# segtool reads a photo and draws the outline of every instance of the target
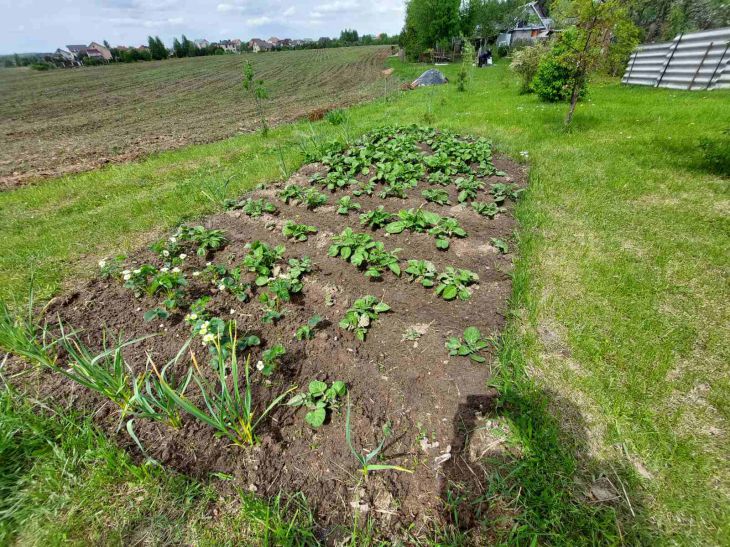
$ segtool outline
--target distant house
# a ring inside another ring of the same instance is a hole
[[[268,41],[272,46],[276,47],[280,45],[281,40],[276,37],[270,37]]]
[[[96,51],[100,55],[102,59],[106,61],[110,61],[113,57],[112,53],[108,48],[103,45],[96,42],[91,42],[87,49],[87,53],[92,49]],[[90,53],[89,55],[91,58],[92,56]]]
[[[205,39],[199,39],[194,41],[194,42],[196,46],[197,47],[201,49],[205,49],[209,47],[210,43]]]
[[[67,67],[80,66],[80,63],[75,54],[69,51],[58,48],[52,55],[52,60],[56,66],[62,66]]]
[[[270,42],[255,38],[249,41],[249,48],[255,53],[263,51],[271,51],[274,46]]]
[[[71,53],[78,58],[81,54],[82,55],[86,54],[87,46],[85,45],[67,45],[67,50]]]
[[[239,51],[240,46],[241,42],[240,40],[223,40],[218,43],[218,46],[226,52],[234,53]]]
[[[520,15],[515,22],[514,27],[500,34],[496,43],[497,46],[511,46],[518,43],[531,43],[548,38],[553,29],[553,20],[547,17],[540,6],[537,2],[530,2],[524,6]]]

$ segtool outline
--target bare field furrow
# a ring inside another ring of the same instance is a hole
[[[109,161],[123,161],[158,151],[195,143],[208,142],[253,129],[256,124],[255,105],[243,95],[242,71],[246,61],[252,60],[258,78],[263,78],[271,96],[267,109],[274,124],[290,121],[317,109],[354,103],[377,95],[381,88],[377,83],[389,49],[381,47],[349,48],[207,57],[67,70],[58,70],[42,73],[22,69],[0,71],[0,175],[0,189],[7,189],[36,179],[91,169]]]

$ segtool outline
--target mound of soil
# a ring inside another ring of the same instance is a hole
[[[369,452],[382,438],[386,422],[394,431],[384,447],[382,460],[413,470],[412,474],[394,471],[374,472],[363,482],[357,463],[345,441],[345,405],[331,415],[323,427],[315,431],[303,421],[305,410],[280,405],[259,429],[260,444],[250,449],[236,446],[187,414],[178,430],[151,421],[135,420],[135,432],[150,457],[180,472],[199,477],[221,472],[234,478],[226,483],[265,495],[303,492],[314,510],[325,541],[336,541],[340,524],[347,528],[355,511],[374,519],[394,536],[407,526],[419,531],[447,517],[443,502],[454,484],[480,490],[485,485],[484,458],[499,451],[499,437],[490,433],[499,425],[486,419],[494,405],[494,394],[487,387],[491,367],[460,357],[450,357],[444,343],[473,325],[488,335],[498,333],[504,324],[510,287],[511,254],[502,254],[490,244],[491,237],[509,241],[515,226],[511,202],[504,203],[508,211],[489,220],[466,205],[441,206],[423,201],[421,191],[430,186],[424,181],[405,198],[352,197],[366,212],[382,205],[391,213],[418,207],[457,219],[469,237],[452,240],[449,251],[437,250],[432,235],[406,232],[395,235],[360,227],[357,214],[339,215],[332,204],[346,192],[332,193],[328,205],[313,210],[281,201],[277,196],[282,184],[251,193],[250,198],[265,197],[276,204],[280,212],[254,219],[237,209],[205,219],[204,227],[224,230],[229,241],[224,248],[203,258],[190,251],[185,263],[190,298],[213,295],[208,310],[224,319],[235,319],[240,331],[259,335],[263,346],[251,350],[254,364],[263,349],[280,342],[287,349],[281,365],[268,380],[256,376],[255,401],[267,402],[293,385],[305,388],[312,379],[347,382],[351,406],[353,444]],[[132,338],[156,334],[124,350],[127,361],[138,372],[145,371],[148,355],[159,365],[173,359],[191,332],[182,311],[165,320],[144,321],[143,313],[160,305],[160,298],[137,298],[116,279],[95,279],[75,292],[59,298],[46,310],[49,322],[57,317],[82,332],[82,340],[94,349],[102,348],[104,331]],[[275,325],[262,325],[258,299],[244,303],[189,274],[211,262],[234,266],[247,253],[246,244],[256,241],[286,246],[285,258],[311,257],[315,270],[304,277],[304,290],[285,306],[286,316]],[[348,226],[385,243],[386,249],[402,248],[401,259],[429,259],[440,272],[449,266],[471,270],[480,276],[470,299],[447,302],[419,284],[386,271],[381,281],[371,281],[351,263],[327,255],[331,237]],[[124,447],[141,458],[138,448],[119,425],[120,417],[115,406],[60,375],[47,371],[36,371],[39,394],[93,413],[99,424]],[[371,293],[393,308],[375,321],[363,343],[337,324],[356,299]],[[494,165],[508,176],[482,178],[487,188],[479,193],[478,201],[491,202],[490,184],[504,181],[525,185],[525,169],[506,158],[494,158]],[[304,242],[286,241],[281,230],[287,220],[318,227],[319,232]],[[326,318],[313,340],[297,341],[293,333],[315,314]],[[327,173],[321,164],[307,164],[287,181],[306,187],[313,173]],[[129,269],[144,264],[162,265],[158,255],[144,248],[124,263]],[[475,513],[492,510],[478,505],[460,517],[466,527]],[[178,376],[188,369],[188,357],[173,367]],[[207,354],[197,339],[191,347],[201,358]],[[452,204],[458,204],[454,185],[446,187]],[[405,340],[406,331],[418,333],[417,339]]]

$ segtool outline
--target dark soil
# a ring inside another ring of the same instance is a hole
[[[486,336],[498,333],[505,323],[512,256],[499,254],[490,244],[490,237],[510,241],[515,227],[512,202],[506,204],[508,212],[489,221],[468,207],[425,204],[419,193],[429,185],[424,182],[406,198],[352,197],[366,211],[381,205],[391,212],[418,206],[459,220],[469,237],[453,240],[449,251],[437,251],[432,235],[407,233],[387,236],[383,229],[371,233],[389,249],[402,248],[401,259],[430,259],[440,272],[447,266],[470,269],[481,277],[470,300],[447,302],[419,284],[386,272],[381,281],[370,281],[354,265],[327,255],[331,236],[349,226],[362,233],[357,214],[337,215],[333,205],[343,192],[330,195],[329,204],[314,211],[284,203],[275,196],[280,186],[252,193],[252,197],[267,196],[281,211],[255,220],[236,210],[205,219],[205,227],[224,229],[230,241],[225,248],[203,259],[190,252],[185,267],[193,297],[211,293],[211,286],[189,275],[204,268],[206,261],[236,265],[246,253],[243,245],[255,241],[286,245],[286,258],[310,256],[316,269],[304,278],[304,292],[286,307],[286,317],[274,326],[262,325],[259,301],[241,303],[229,294],[214,292],[210,310],[224,319],[236,318],[240,331],[259,335],[264,349],[277,342],[288,349],[282,365],[267,383],[257,376],[256,401],[268,401],[291,386],[306,387],[312,379],[346,381],[350,395],[354,445],[371,451],[382,438],[382,426],[390,422],[393,432],[384,449],[385,461],[415,470],[413,474],[392,471],[374,472],[363,482],[355,459],[345,441],[345,406],[333,414],[322,428],[315,432],[303,421],[305,410],[280,406],[259,430],[260,445],[243,449],[215,435],[211,428],[186,415],[179,431],[151,421],[135,420],[135,431],[150,457],[182,473],[203,478],[215,472],[233,476],[223,487],[241,487],[264,496],[302,491],[313,508],[324,540],[331,543],[346,533],[354,511],[365,513],[395,538],[407,526],[415,533],[451,517],[444,504],[451,487],[480,489],[485,486],[484,454],[499,443],[486,444],[484,449],[470,445],[475,428],[489,432],[490,422],[475,425],[492,410],[494,394],[487,387],[491,366],[448,355],[444,345],[450,336],[461,336],[467,326],[477,326]],[[46,317],[50,322],[60,315],[64,322],[83,332],[82,339],[94,349],[101,349],[103,331],[130,338],[159,334],[127,348],[124,355],[137,373],[145,370],[148,353],[159,366],[174,358],[191,331],[180,312],[164,321],[145,322],[142,313],[161,304],[152,298],[137,299],[117,280],[98,279],[50,304]],[[120,424],[119,412],[113,405],[56,373],[36,370],[36,393],[92,413],[101,427],[138,458],[143,456]],[[379,317],[362,343],[337,324],[354,300],[369,293],[391,305],[393,311]],[[495,158],[495,165],[508,176],[487,178],[487,189],[478,200],[490,202],[489,183],[510,181],[525,186],[525,169],[505,158]],[[319,233],[303,243],[286,242],[280,231],[286,219],[319,227]],[[295,341],[294,331],[316,313],[327,319],[312,341]],[[158,255],[143,249],[127,261],[128,268],[145,262],[160,266]],[[309,175],[322,168],[315,164],[304,167],[290,180],[307,187]],[[416,341],[403,341],[403,334],[412,327],[424,334]],[[192,348],[202,358],[208,352],[196,340]],[[470,506],[483,517],[496,508]],[[460,515],[461,525],[470,526],[474,514]],[[189,366],[186,358],[173,369],[181,374]],[[451,201],[456,204],[456,190],[450,186]],[[254,363],[261,350],[252,353]]]

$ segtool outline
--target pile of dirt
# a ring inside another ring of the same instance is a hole
[[[227,483],[266,496],[303,491],[312,507],[325,540],[336,539],[340,525],[348,526],[355,511],[365,515],[396,536],[402,528],[424,529],[445,519],[444,500],[453,484],[482,488],[486,471],[483,458],[489,449],[469,445],[473,429],[484,430],[496,396],[487,387],[490,367],[462,357],[450,357],[444,343],[451,337],[460,337],[467,326],[477,326],[485,335],[497,334],[503,326],[511,284],[512,255],[500,253],[490,242],[494,238],[509,242],[515,227],[512,202],[505,202],[506,211],[489,220],[469,206],[458,203],[455,186],[445,186],[452,204],[443,206],[424,201],[420,191],[430,186],[424,180],[404,198],[352,197],[365,212],[382,205],[391,213],[416,207],[457,219],[469,237],[452,240],[448,251],[439,250],[428,233],[389,234],[361,227],[356,212],[341,216],[333,205],[346,191],[331,194],[327,205],[311,210],[278,199],[282,184],[248,194],[274,202],[280,211],[253,219],[237,209],[204,219],[204,227],[224,230],[228,241],[224,248],[201,258],[190,250],[184,266],[190,298],[212,295],[208,309],[218,317],[237,320],[238,330],[259,336],[262,346],[251,351],[254,364],[264,349],[280,342],[287,348],[281,365],[269,379],[256,377],[255,401],[269,401],[292,386],[306,387],[311,380],[344,381],[349,391],[353,444],[367,451],[377,447],[387,423],[394,434],[387,440],[381,459],[414,471],[410,473],[391,471],[373,472],[365,482],[345,440],[344,404],[316,431],[303,420],[304,410],[280,405],[259,429],[260,444],[244,449],[216,436],[211,428],[186,415],[179,430],[146,420],[135,420],[134,429],[148,456],[180,472],[202,478],[218,472],[234,477]],[[171,361],[191,334],[183,312],[175,312],[166,320],[145,321],[143,313],[160,305],[160,298],[135,298],[119,279],[97,279],[53,302],[45,315],[50,322],[58,318],[82,332],[82,341],[97,350],[102,349],[104,331],[130,338],[155,335],[125,349],[124,356],[137,373],[146,370],[149,355],[158,365]],[[285,259],[311,257],[315,269],[304,277],[304,289],[285,305],[286,314],[277,324],[263,325],[258,299],[244,303],[190,273],[203,270],[208,262],[232,267],[240,262],[254,241],[286,246]],[[442,271],[448,266],[471,270],[480,276],[470,299],[447,302],[420,284],[386,271],[381,280],[369,280],[356,266],[327,254],[331,238],[347,227],[383,242],[388,250],[401,248],[400,259],[426,259]],[[140,451],[120,425],[120,415],[115,406],[53,371],[35,370],[34,394],[89,412],[118,443],[142,459]],[[374,322],[363,343],[337,324],[355,300],[370,293],[393,308]],[[524,169],[507,158],[495,158],[493,164],[507,175],[478,177],[485,184],[478,201],[491,202],[490,184],[512,182],[523,188],[526,179]],[[286,241],[281,230],[286,221],[316,226],[319,232],[304,242]],[[294,331],[315,314],[325,318],[312,340],[296,341]],[[328,171],[319,163],[305,165],[287,183],[309,188],[312,175]],[[137,268],[144,264],[161,265],[160,255],[144,248],[126,260],[125,268]],[[178,377],[190,367],[187,356],[171,368]],[[207,352],[196,338],[191,347],[202,358]],[[472,524],[467,514],[462,525]]]

